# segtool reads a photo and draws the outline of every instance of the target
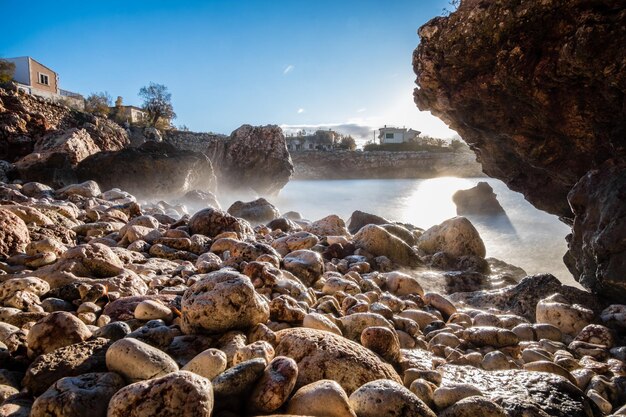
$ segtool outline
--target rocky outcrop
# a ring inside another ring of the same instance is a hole
[[[13,84],[5,84],[0,90],[0,159],[15,162],[28,156],[25,160],[18,162],[17,167],[22,178],[26,180],[38,180],[46,170],[56,168],[60,158],[59,154],[68,156],[68,164],[72,166],[87,156],[100,151],[112,151],[121,149],[130,143],[126,131],[114,122],[30,95],[19,92]]]
[[[479,182],[475,187],[465,190],[460,190],[454,193],[452,197],[453,201],[457,207],[457,215],[501,215],[506,213],[498,201],[497,196],[493,191],[492,187],[486,182]]]
[[[400,178],[430,178],[442,176],[474,177],[483,175],[480,164],[476,162],[476,156],[470,152],[403,152],[373,151],[369,152],[353,151],[303,151],[291,153],[294,166],[294,179],[339,179]]]
[[[166,143],[147,142],[137,148],[129,148],[115,152],[101,152],[82,161],[75,170],[79,181],[92,180],[97,181],[103,189],[122,188],[140,196],[159,197],[177,195],[193,190],[215,191],[216,185],[216,180],[211,163],[205,155],[196,152],[180,150]]]
[[[590,209],[603,206],[616,208],[609,202],[623,200],[618,191],[602,185],[605,201],[589,206],[581,202],[581,191],[591,179],[609,181],[609,176],[622,172],[625,158],[626,108],[623,103],[626,92],[626,11],[618,0],[597,3],[578,0],[536,2],[463,0],[458,9],[447,17],[437,17],[420,28],[421,43],[414,53],[413,65],[417,77],[414,95],[417,106],[438,116],[459,133],[479,157],[486,174],[503,180],[512,189],[523,193],[530,202],[541,209],[568,219],[577,218],[567,262],[575,276],[588,288],[615,297],[624,294],[624,285],[615,283],[615,272],[626,277],[626,265],[623,261],[623,248],[607,235],[603,244],[612,244],[610,248],[594,245],[595,232],[581,233],[582,224],[589,224],[588,217],[599,218]],[[586,177],[572,194],[571,209],[567,196],[580,179],[591,170],[599,169],[610,158],[615,166],[605,174]],[[624,234],[612,224],[601,227],[605,234]],[[601,260],[592,259],[598,249]]]

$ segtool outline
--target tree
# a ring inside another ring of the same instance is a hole
[[[346,149],[352,151],[356,150],[357,145],[354,139],[351,135],[345,135],[347,136],[342,136],[339,144],[339,148],[344,149]]]
[[[106,92],[100,92],[98,93],[92,93],[86,98],[85,103],[85,111],[96,115],[105,117],[109,114],[112,101],[111,96]]]
[[[466,146],[461,140],[457,139],[452,139],[452,140],[449,146],[453,151],[453,152],[457,152],[459,151]]]
[[[170,127],[170,121],[176,117],[171,100],[171,93],[169,93],[168,88],[164,85],[151,82],[148,86],[142,87],[139,92],[139,96],[144,99],[143,108],[148,116],[147,122],[149,126],[160,127]]]
[[[8,82],[12,80],[14,76],[15,68],[15,64],[11,62],[4,60],[0,59],[0,83]]]

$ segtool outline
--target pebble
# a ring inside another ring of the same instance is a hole
[[[210,380],[225,371],[227,366],[227,358],[225,353],[218,349],[210,348],[197,355],[188,362],[181,370],[192,372]]]
[[[109,370],[123,375],[128,381],[133,382],[157,378],[172,372],[178,371],[178,366],[174,360],[164,352],[145,343],[133,338],[124,338],[113,343],[106,352],[106,365]]]

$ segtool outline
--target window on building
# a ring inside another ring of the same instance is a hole
[[[313,144],[309,144],[309,148],[310,150],[313,149],[314,145]]]
[[[39,82],[40,84],[49,85],[49,76],[45,74],[39,73]]]
[[[392,133],[386,133],[385,136],[386,139],[392,139],[394,138],[394,134]]]

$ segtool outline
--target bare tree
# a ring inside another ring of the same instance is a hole
[[[142,87],[139,92],[139,96],[144,99],[143,107],[148,115],[148,119],[147,121],[150,126],[160,127],[169,127],[172,119],[176,118],[171,101],[171,93],[169,93],[168,88],[164,85],[151,82],[148,86]]]
[[[106,92],[100,92],[98,93],[91,93],[85,100],[85,111],[96,115],[105,117],[109,114],[112,103],[112,99],[110,95]]]

